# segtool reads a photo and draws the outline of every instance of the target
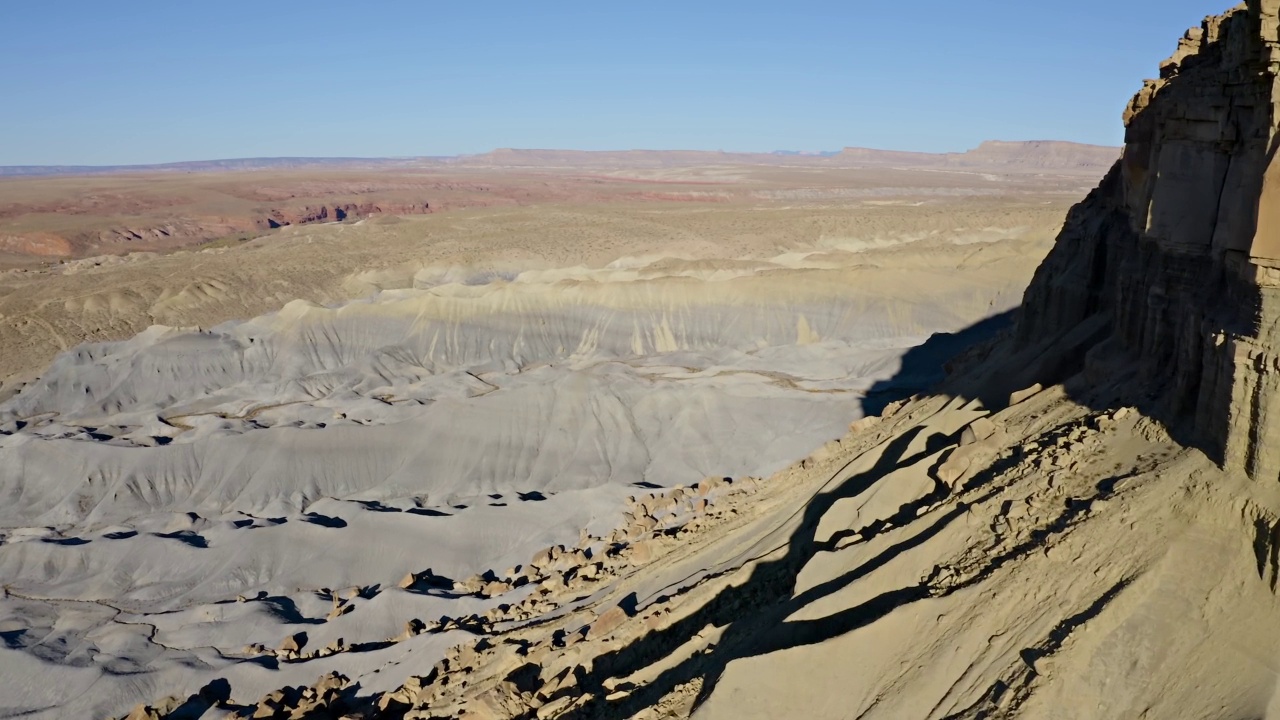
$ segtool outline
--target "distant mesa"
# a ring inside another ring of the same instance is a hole
[[[579,167],[650,168],[729,164],[794,165],[832,167],[902,167],[914,169],[983,169],[993,172],[1079,172],[1100,176],[1119,158],[1120,147],[1090,145],[1060,141],[987,141],[975,149],[960,153],[931,153],[848,147],[836,152],[775,151],[768,153],[744,153],[692,150],[642,150],[596,151],[504,148],[480,155],[463,156],[447,161],[454,164],[499,167]]]
[[[139,172],[167,172],[178,173],[269,170],[324,169],[346,168],[355,169],[393,168],[419,164],[424,161],[439,160],[435,158],[335,158],[281,157],[276,158],[247,158],[189,161],[154,164],[112,165],[24,165],[0,166],[0,176],[19,176],[94,175]]]
[[[1059,141],[986,141],[977,148],[961,153],[931,153],[847,147],[839,151],[808,151],[780,150],[759,153],[697,150],[579,150],[498,148],[487,153],[470,155],[391,158],[314,158],[296,157],[223,159],[142,165],[70,166],[0,166],[0,177],[90,175],[143,172],[184,173],[314,169],[346,169],[377,170],[459,166],[502,167],[647,168],[731,164],[816,165],[825,167],[902,166],[917,168],[987,168],[1010,171],[1103,171],[1116,161],[1121,148]]]
[[[932,167],[1030,171],[1069,171],[1086,170],[1092,173],[1103,173],[1113,165],[1120,156],[1121,148],[1056,141],[988,141],[967,152],[937,154],[878,150],[859,148],[845,148],[835,157],[835,161],[855,164],[900,166],[922,168]]]

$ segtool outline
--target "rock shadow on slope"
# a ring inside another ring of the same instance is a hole
[[[911,603],[952,594],[980,583],[1007,564],[1039,550],[1052,535],[1065,532],[1086,513],[1094,500],[1104,499],[1115,491],[1115,483],[1099,482],[1096,497],[1082,498],[1060,509],[1053,520],[1025,541],[989,558],[971,575],[958,581],[932,577],[899,587],[827,616],[808,620],[787,620],[798,611],[839,592],[943,532],[972,507],[992,498],[1000,489],[989,484],[1023,460],[1016,454],[997,459],[954,489],[938,481],[936,472],[949,450],[960,446],[961,432],[920,437],[925,428],[916,427],[890,441],[872,468],[840,479],[840,473],[805,506],[801,522],[787,542],[783,557],[758,564],[744,584],[727,587],[693,614],[664,629],[648,633],[625,646],[596,658],[579,683],[581,690],[603,699],[615,688],[632,691],[614,701],[596,700],[573,716],[598,718],[629,716],[655,704],[681,686],[700,678],[702,683],[694,707],[708,699],[730,662],[823,642],[862,628]],[[1016,314],[1008,311],[956,333],[937,335],[905,355],[899,374],[871,389],[867,414],[879,413],[891,404],[927,390],[967,402],[976,400],[991,413],[1009,406],[1011,394],[1035,383],[1063,383],[1072,399],[1094,409],[1110,411],[1146,388],[1140,384],[1118,390],[1090,384],[1084,374],[1088,352],[1106,338],[1106,324],[1097,323],[1063,340],[1042,347],[1020,350],[1010,336]],[[929,468],[936,488],[882,521],[853,533],[821,541],[816,537],[821,520],[837,502],[866,494],[892,473],[937,455],[941,459]],[[833,551],[845,539],[860,545],[881,534],[910,527],[909,535],[837,577],[797,594],[800,571],[819,553]],[[694,639],[707,626],[724,627],[719,642],[675,665],[644,686],[605,688],[605,680],[627,677]],[[1089,618],[1101,611],[1123,588],[1118,586],[1099,598],[1088,610]],[[1053,637],[1044,646],[1025,650],[1036,657],[1053,652]],[[966,498],[947,508],[945,501],[957,494]],[[909,449],[923,439],[925,448],[909,454]],[[1063,618],[1066,628],[1084,620]],[[660,596],[654,605],[673,599]]]

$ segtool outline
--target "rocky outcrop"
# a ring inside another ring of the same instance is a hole
[[[53,246],[59,251],[40,253],[35,236],[30,234],[7,241],[5,236],[0,236],[0,249],[7,243],[34,254],[72,255],[78,246],[98,249],[141,248],[170,249],[237,235],[264,232],[285,226],[353,220],[376,215],[418,215],[432,212],[428,202],[388,203],[364,202],[282,207],[260,210],[254,215],[181,217],[159,224],[132,224],[70,234],[70,241],[59,238],[65,248]],[[15,245],[21,239],[25,244]]]
[[[291,208],[273,209],[264,217],[255,222],[256,229],[270,229],[284,226],[322,222],[337,222],[380,214],[409,215],[424,214],[430,211],[427,202],[417,203],[383,204],[371,203],[349,203]]]
[[[1224,466],[1242,469],[1257,478],[1280,479],[1280,162],[1276,158],[1280,113],[1280,0],[1253,0],[1186,33],[1172,57],[1160,66],[1160,78],[1147,81],[1125,110],[1126,144],[1122,157],[1097,189],[1070,213],[1059,240],[1028,289],[1015,333],[1020,347],[1055,341],[1088,321],[1105,322],[1110,329],[1107,346],[1137,355],[1147,375],[1165,382],[1164,411],[1188,428],[1197,442]]]

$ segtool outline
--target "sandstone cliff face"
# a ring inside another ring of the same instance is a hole
[[[1054,340],[1089,320],[1106,319],[1112,345],[1139,356],[1146,372],[1168,382],[1166,411],[1189,426],[1199,443],[1223,465],[1242,469],[1256,478],[1280,479],[1280,162],[1276,158],[1280,96],[1280,0],[1252,0],[1222,16],[1209,18],[1183,38],[1175,54],[1160,67],[1160,78],[1148,81],[1125,110],[1126,145],[1121,159],[1096,190],[1070,213],[1060,238],[1028,290],[1015,333],[1021,347]]]

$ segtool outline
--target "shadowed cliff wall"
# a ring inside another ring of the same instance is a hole
[[[1126,144],[1122,157],[1096,190],[1071,211],[1058,241],[1028,289],[1014,335],[1020,347],[1052,342],[1087,320],[1104,317],[1110,325],[1109,345],[1136,355],[1147,375],[1165,382],[1164,409],[1174,421],[1188,427],[1196,442],[1224,466],[1241,468],[1254,477],[1280,479],[1280,263],[1280,162],[1276,161],[1280,92],[1280,0],[1252,0],[1187,32],[1174,55],[1160,66],[1160,78],[1147,81],[1125,110]]]

